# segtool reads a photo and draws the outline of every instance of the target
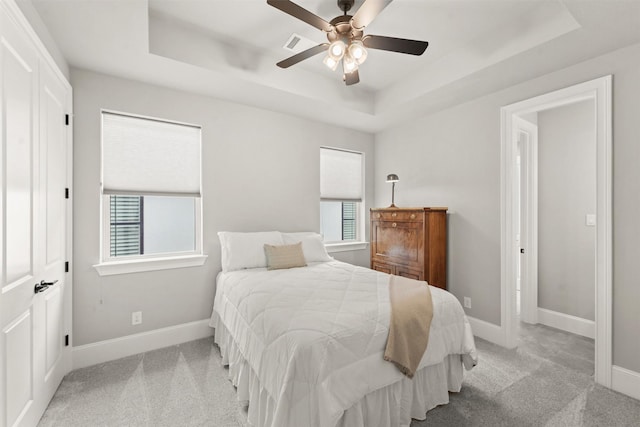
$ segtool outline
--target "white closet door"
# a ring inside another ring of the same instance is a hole
[[[0,154],[0,232],[3,244],[0,248],[1,271],[0,278],[0,426],[33,426],[37,424],[50,399],[70,365],[70,352],[64,344],[71,309],[64,269],[67,253],[67,202],[64,197],[67,175],[68,130],[64,122],[69,100],[68,89],[46,65],[22,24],[23,20],[13,6],[1,1],[0,6],[0,116],[2,147]],[[36,284],[58,280],[55,284],[41,292],[35,293]]]
[[[65,263],[68,259],[67,252],[67,216],[71,207],[69,200],[65,198],[65,190],[67,186],[68,134],[72,129],[64,123],[70,96],[68,89],[60,81],[46,64],[41,63],[40,72],[40,113],[39,168],[40,178],[38,212],[40,234],[34,245],[38,249],[41,272],[40,277],[47,282],[58,281],[54,285],[42,292],[34,295],[44,322],[39,341],[44,358],[44,371],[42,393],[42,403],[48,404],[65,374],[69,371],[71,359],[71,346],[65,346],[65,319],[70,325],[71,295],[71,287],[65,272]]]

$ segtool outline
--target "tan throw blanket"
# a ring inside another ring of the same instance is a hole
[[[392,275],[389,282],[389,287],[391,308],[389,334],[383,360],[393,362],[407,377],[412,378],[420,363],[428,343],[430,327],[433,315],[433,306],[430,289],[426,282]]]

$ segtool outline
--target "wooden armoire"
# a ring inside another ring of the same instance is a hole
[[[392,207],[388,208],[372,208],[370,212],[371,256],[371,268],[382,272],[426,281],[431,285],[446,289],[447,207],[441,207],[401,208]]]

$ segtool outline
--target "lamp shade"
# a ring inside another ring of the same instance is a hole
[[[398,182],[399,180],[399,179],[398,175],[394,174],[389,174],[388,176],[387,174],[386,182]]]

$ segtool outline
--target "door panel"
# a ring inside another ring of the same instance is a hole
[[[64,202],[63,193],[65,186],[65,133],[63,119],[65,114],[64,101],[64,88],[56,87],[55,82],[45,76],[43,82],[41,105],[41,145],[43,165],[41,171],[45,177],[43,184],[46,210],[45,223],[46,248],[45,265],[50,266],[55,263],[63,261],[64,247],[63,233],[65,228],[64,213]]]
[[[42,316],[45,322],[41,346],[36,348],[43,353],[42,367],[44,374],[41,401],[47,402],[51,399],[67,369],[63,359],[65,293],[71,292],[66,282],[64,263],[66,258],[66,210],[68,202],[65,198],[65,192],[67,172],[67,128],[65,121],[67,90],[56,77],[52,70],[45,64],[41,64],[40,73],[40,136],[39,140],[40,154],[41,189],[38,207],[41,216],[39,241],[40,257],[42,264],[41,280],[57,283],[41,294]]]
[[[46,329],[46,335],[45,339],[46,345],[46,354],[45,363],[46,369],[45,379],[51,376],[51,374],[56,367],[61,355],[63,330],[62,317],[62,304],[60,286],[52,289],[45,295]]]
[[[0,18],[0,66],[1,72],[0,99],[1,119],[4,129],[1,152],[5,153],[1,166],[5,180],[2,184],[2,195],[6,202],[2,207],[2,218],[3,242],[6,248],[2,255],[3,273],[0,297],[0,327],[2,331],[0,347],[0,412],[3,416],[0,422],[1,426],[34,425],[40,416],[37,409],[38,383],[40,355],[36,352],[38,315],[34,305],[34,284],[38,277],[37,252],[34,247],[38,226],[38,211],[33,207],[38,193],[37,125],[36,121],[38,81],[36,72],[38,67],[37,55],[35,50],[10,17],[2,11]]]
[[[409,262],[422,264],[422,260],[420,256],[423,252],[423,227],[422,223],[414,222],[397,222],[377,221],[372,224],[372,238],[376,242],[375,249],[375,257],[384,257],[390,262],[394,262],[405,263]]]
[[[6,230],[6,286],[16,286],[21,279],[26,280],[32,275],[33,255],[31,243],[32,229],[32,201],[31,197],[33,180],[31,163],[33,154],[34,110],[31,100],[34,99],[34,72],[36,61],[33,51],[26,49],[23,54],[24,42],[17,36],[15,46],[8,40],[2,40],[2,89],[4,101],[3,115],[6,140],[13,142],[5,146],[6,157],[3,162],[7,187],[5,212]]]
[[[3,337],[6,347],[5,359],[7,396],[6,401],[6,426],[14,426],[17,420],[22,419],[33,403],[33,373],[31,367],[31,362],[33,358],[32,335],[32,319],[31,310],[27,310],[11,322],[3,331]]]
[[[20,22],[26,22],[19,14],[18,9],[5,2],[0,2],[0,115],[2,147],[0,153],[0,227],[3,243],[0,247],[0,412],[0,427],[28,427],[36,425],[63,377],[70,367],[70,348],[64,346],[64,336],[70,328],[71,306],[70,286],[66,282],[64,267],[67,256],[67,230],[69,210],[63,193],[68,179],[67,162],[70,145],[69,128],[64,125],[65,114],[70,103],[70,87],[56,75],[36,49]],[[51,282],[57,280],[56,284],[43,292],[35,293],[34,286],[42,281]]]

